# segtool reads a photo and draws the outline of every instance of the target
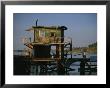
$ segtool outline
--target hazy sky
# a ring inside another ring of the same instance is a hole
[[[25,47],[22,42],[22,37],[27,37],[25,36],[29,37],[32,36],[30,32],[24,31],[27,29],[32,28],[30,27],[35,26],[35,22],[37,18],[38,20],[38,26],[66,26],[68,28],[65,32],[65,36],[73,38],[72,39],[73,43],[73,47],[81,47],[88,46],[88,44],[91,44],[97,41],[97,14],[95,13],[15,13],[13,16],[13,31],[14,37],[13,41],[14,45],[14,49],[21,49],[25,48]]]

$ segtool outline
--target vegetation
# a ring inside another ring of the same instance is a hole
[[[73,50],[74,53],[82,53],[80,52],[84,51],[88,53],[95,53],[96,55],[97,51],[97,42],[95,43],[91,43],[93,44],[88,45],[88,47],[74,47]]]

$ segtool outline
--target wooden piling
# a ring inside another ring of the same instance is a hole
[[[86,55],[84,53],[86,52],[83,52],[83,58],[80,63],[80,75],[85,75],[85,68],[86,60],[85,62],[86,58]]]

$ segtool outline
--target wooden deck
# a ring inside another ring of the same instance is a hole
[[[32,58],[32,61],[39,62],[45,62],[56,61],[57,59],[61,59],[59,58],[53,58],[55,59],[49,58]]]
[[[66,43],[38,43],[37,43],[34,42],[29,44],[33,45],[64,45]]]

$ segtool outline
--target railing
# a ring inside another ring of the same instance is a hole
[[[31,42],[31,38],[28,38],[24,37],[23,39],[22,37],[22,42],[23,44],[30,43]]]
[[[14,55],[19,56],[29,56],[29,50],[14,50]]]
[[[72,43],[72,38],[68,37],[38,37],[36,41],[38,43],[45,43],[43,44],[48,43],[46,44],[53,43]],[[24,44],[28,43],[33,42],[31,38],[22,38],[22,43]]]
[[[70,37],[64,37],[64,43],[72,43],[72,38]]]

